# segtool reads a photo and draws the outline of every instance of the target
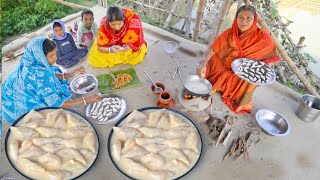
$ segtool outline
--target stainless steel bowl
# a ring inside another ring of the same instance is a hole
[[[183,85],[186,90],[192,94],[196,96],[205,96],[209,95],[209,94],[212,90],[212,85],[207,79],[203,78],[201,78],[197,75],[188,75],[182,79]]]
[[[278,113],[271,110],[265,109],[260,109],[256,114],[256,120],[260,126],[263,130],[265,132],[270,135],[277,136],[285,136],[289,134],[290,130],[290,126],[286,119]]]
[[[173,41],[165,41],[163,46],[166,52],[170,54],[174,53],[177,49],[179,45],[177,42]]]
[[[96,77],[92,75],[88,74],[84,74],[84,75],[79,76],[72,80],[70,84],[70,88],[73,93],[82,95],[85,94],[89,93],[96,89],[98,86],[98,81]]]

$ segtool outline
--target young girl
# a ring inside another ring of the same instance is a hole
[[[97,37],[98,27],[94,20],[93,12],[91,10],[87,9],[86,9],[82,11],[81,15],[81,19],[77,20],[74,24],[74,33],[70,27],[69,28],[70,33],[72,34],[75,39],[77,39],[77,43],[78,43],[80,47],[86,46],[82,44],[87,40],[92,40],[96,38]]]
[[[73,66],[79,62],[79,60],[87,55],[88,51],[86,48],[82,48],[78,49],[74,42],[73,38],[70,34],[65,32],[65,30],[64,23],[60,20],[54,20],[52,24],[52,31],[53,29],[54,36],[53,40],[54,40],[57,46],[57,64],[62,66],[66,68]]]

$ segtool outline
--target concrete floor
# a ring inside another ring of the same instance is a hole
[[[203,151],[200,160],[193,170],[181,179],[193,180],[196,179],[231,179],[256,180],[275,179],[279,180],[320,179],[320,157],[319,153],[320,147],[320,137],[319,133],[320,125],[320,119],[314,122],[307,123],[299,119],[295,114],[298,104],[298,99],[300,95],[278,83],[267,86],[261,86],[256,89],[253,99],[253,115],[247,114],[237,115],[238,120],[232,125],[233,133],[229,142],[226,147],[221,145],[217,148],[212,147],[213,142],[204,130],[204,125],[197,121],[198,116],[205,114],[205,111],[198,113],[189,112],[177,103],[176,109],[188,115],[196,124],[200,130],[203,141]],[[207,47],[203,45],[186,40],[161,29],[151,26],[147,24],[143,24],[145,34],[145,38],[148,44],[148,52],[143,63],[134,66],[143,86],[132,88],[115,93],[125,98],[128,103],[127,114],[133,110],[144,107],[155,106],[157,98],[150,90],[150,83],[144,76],[143,71],[147,71],[154,80],[163,82],[176,99],[179,92],[182,88],[182,84],[178,78],[171,79],[176,65],[180,65],[181,70],[183,75],[195,74],[196,67]],[[78,179],[112,180],[128,178],[118,171],[112,163],[109,157],[107,147],[109,134],[112,127],[111,125],[94,125],[98,133],[100,140],[100,150],[97,160],[91,169]],[[265,108],[277,111],[287,119],[291,127],[291,131],[289,135],[284,137],[278,137],[270,136],[262,132],[255,121],[254,115],[258,110]],[[228,151],[233,139],[237,139],[240,133],[249,131],[255,132],[256,138],[260,138],[260,142],[251,149],[249,153],[249,160],[245,160],[241,158],[235,159],[227,159],[222,162],[223,157]],[[5,174],[5,178],[24,179],[20,174],[15,171],[9,163],[4,152],[3,137],[0,158],[0,177]],[[125,69],[133,66],[125,65],[119,65],[112,69],[108,68],[99,69],[91,67],[85,59],[77,66],[84,65],[87,69],[87,73],[97,75],[120,69]],[[213,99],[214,104],[213,107],[215,113],[234,115],[222,101],[220,94],[214,94]],[[166,54],[162,47],[165,40],[174,40],[180,42],[180,48],[173,55]],[[8,75],[19,61],[17,59],[12,61],[3,63],[3,81]],[[106,12],[105,8],[97,7],[92,8],[95,15],[95,20],[98,24]],[[5,135],[9,126],[6,122],[3,122],[3,135]],[[82,114],[84,114],[84,107],[79,107],[75,109]]]

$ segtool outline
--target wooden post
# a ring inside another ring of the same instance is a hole
[[[185,38],[189,38],[190,33],[191,21],[192,14],[193,0],[187,0],[187,17],[185,21],[186,22],[185,29]]]
[[[91,7],[84,6],[69,2],[67,2],[63,0],[51,0],[54,2],[64,5],[74,8],[81,9],[88,9]]]
[[[103,7],[106,8],[107,8],[107,0],[98,0],[98,4]]]
[[[231,0],[226,0],[224,3],[224,5],[222,11],[220,13],[219,21],[216,29],[214,33],[213,40],[214,41],[221,32],[224,20],[230,6],[231,2]]]
[[[200,0],[199,5],[197,10],[197,14],[196,19],[195,28],[192,40],[195,42],[199,41],[198,40],[198,39],[200,32],[200,27],[203,14],[206,2],[206,0]]]
[[[275,43],[277,49],[281,55],[283,59],[287,62],[288,66],[290,67],[300,80],[311,93],[315,96],[320,97],[320,96],[313,86],[310,84],[306,78],[300,71],[286,52],[285,49],[279,42],[275,36],[271,31],[258,12],[257,13],[259,17],[259,23],[261,27],[265,30],[271,35],[273,40]]]
[[[163,28],[167,28],[168,27],[171,20],[174,12],[176,8],[178,3],[180,0],[175,0],[172,6],[169,14],[167,18],[163,27]]]
[[[305,39],[305,38],[303,35],[302,38],[301,36],[297,45],[297,48],[305,47],[303,45],[303,43]]]

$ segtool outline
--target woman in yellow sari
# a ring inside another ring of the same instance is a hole
[[[147,51],[146,43],[144,37],[141,21],[137,14],[135,14],[133,10],[127,9],[122,9],[113,6],[108,8],[107,12],[107,16],[102,19],[98,32],[98,36],[92,46],[88,56],[88,61],[92,66],[101,68],[108,67],[113,67],[118,64],[130,64],[134,65],[142,62]]]

